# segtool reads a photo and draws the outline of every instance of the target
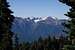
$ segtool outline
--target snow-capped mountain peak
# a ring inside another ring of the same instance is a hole
[[[53,36],[56,35],[54,36],[59,36],[63,33],[62,29],[63,31],[63,26],[61,24],[63,21],[64,20],[59,20],[57,21],[53,18],[51,17],[45,17],[39,18],[35,18],[29,19],[31,18],[26,18],[24,19],[15,17],[14,22],[12,23],[14,23],[11,30],[12,30],[12,32],[20,34],[19,35],[19,37],[21,41],[23,40],[30,41],[35,40],[39,38],[39,36],[45,37],[49,35]],[[57,22],[57,24],[59,21],[60,25],[58,24],[56,25],[56,21]]]
[[[56,19],[53,19],[53,18],[49,16],[50,17],[44,17],[38,18],[34,20],[35,23],[41,21],[54,21]]]

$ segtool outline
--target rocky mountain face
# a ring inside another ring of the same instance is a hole
[[[12,29],[11,29],[14,33],[18,34],[20,42],[21,41],[30,41],[37,40],[40,36],[44,38],[50,35],[50,36],[54,36],[58,37],[62,35],[64,36],[66,34],[62,31],[64,28],[65,27],[61,24],[63,23],[67,20],[61,19],[60,21],[58,18],[58,20],[51,17],[37,18],[31,18],[33,19],[28,18],[24,18],[24,19],[19,17],[15,17],[12,27]]]

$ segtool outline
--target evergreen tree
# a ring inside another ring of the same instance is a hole
[[[43,45],[43,39],[40,35],[40,38],[38,40],[38,50],[44,50],[42,43]]]
[[[14,16],[10,14],[13,13],[8,7],[10,7],[8,4],[7,0],[0,0],[0,50],[12,50],[12,40],[13,32],[11,32],[10,28],[11,30],[11,26],[14,18]]]
[[[32,50],[37,50],[38,49],[37,44],[37,42],[35,41],[33,41],[30,48]]]
[[[51,43],[52,45],[51,40],[52,40],[50,36],[48,36],[48,50],[51,50]]]
[[[19,50],[19,40],[18,42],[19,38],[18,40],[18,36],[19,35],[15,34],[15,50]]]
[[[59,39],[58,38],[57,42],[58,40],[59,50],[62,50],[63,46],[64,48],[65,37],[64,37],[61,35]]]
[[[68,30],[64,31],[67,33],[68,33],[68,42],[71,42],[67,44],[66,43],[65,48],[68,50],[75,50],[75,0],[58,0],[61,2],[71,7],[69,10],[70,11],[66,13],[68,14],[64,14],[70,18],[70,19],[67,24],[64,24],[65,26]]]

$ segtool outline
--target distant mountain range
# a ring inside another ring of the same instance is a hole
[[[61,19],[55,19],[51,17],[35,18],[30,19],[32,18],[24,18],[24,19],[19,17],[15,17],[12,28],[11,30],[15,33],[17,33],[19,37],[20,41],[31,41],[36,40],[41,36],[44,38],[50,35],[50,36],[54,36],[59,37],[61,35],[65,36],[63,35],[65,35],[63,31],[62,31],[64,28],[65,27],[61,24],[67,21],[64,19],[59,20]]]

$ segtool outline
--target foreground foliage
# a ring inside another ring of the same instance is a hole
[[[64,50],[75,50],[75,0],[58,0],[61,2],[65,4],[67,4],[65,5],[72,7],[68,10],[70,11],[66,13],[68,14],[64,14],[68,17],[69,17],[70,20],[69,20],[67,24],[64,24],[64,25],[68,30],[69,31],[65,30],[65,31],[68,35],[68,39],[67,37],[68,41],[65,45],[63,49]]]
[[[13,13],[8,7],[9,7],[7,0],[0,0],[0,50],[12,50],[12,40],[13,32],[11,32],[10,28],[11,30],[11,26],[14,18],[14,16],[10,14]]]

